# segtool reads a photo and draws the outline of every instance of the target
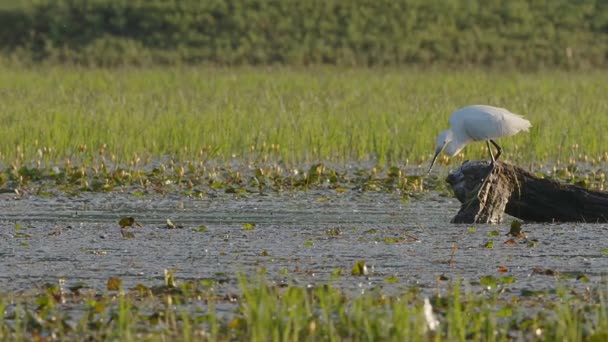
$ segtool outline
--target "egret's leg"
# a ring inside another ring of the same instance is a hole
[[[491,139],[490,141],[487,140],[486,142],[491,159],[491,165],[493,169],[496,161],[491,148],[490,143]]]
[[[491,143],[495,146],[497,150],[497,154],[495,156],[495,160],[498,160],[502,152],[502,148],[493,140],[490,140]]]

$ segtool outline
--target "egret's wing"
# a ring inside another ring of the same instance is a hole
[[[469,138],[477,141],[493,139],[513,135],[523,130],[527,130],[531,125],[529,121],[518,115],[512,113],[505,109],[496,107],[479,105],[475,106],[466,107],[454,113],[450,121],[453,126],[459,126]]]
[[[468,137],[469,137],[473,140],[479,141],[484,140],[494,139],[498,138],[502,136],[501,123],[501,119],[494,116],[488,115],[475,115],[465,118],[463,121],[463,127]]]

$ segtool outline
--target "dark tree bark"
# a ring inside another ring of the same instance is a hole
[[[481,161],[467,161],[457,170],[453,173],[449,174],[446,180],[452,188],[457,198],[462,204],[461,209],[453,219],[452,223],[500,223],[505,212],[510,215],[526,221],[545,222],[608,222],[608,193],[590,190],[577,186],[539,178],[516,166],[497,161],[494,170],[490,168],[489,162]]]

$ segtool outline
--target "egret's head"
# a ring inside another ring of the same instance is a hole
[[[432,169],[433,166],[439,154],[449,145],[453,138],[453,134],[451,130],[446,130],[442,132],[441,132],[437,138],[436,143],[436,148],[435,153],[428,171],[427,174],[428,175]]]
[[[436,143],[436,147],[435,154],[437,155],[441,153],[453,139],[453,135],[452,131],[448,129],[441,132],[437,138]]]

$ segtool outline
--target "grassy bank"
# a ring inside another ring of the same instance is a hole
[[[519,162],[567,161],[573,158],[599,161],[606,157],[608,141],[603,128],[608,126],[608,102],[605,98],[608,88],[601,73],[546,72],[530,74],[472,71],[389,69],[340,69],[336,68],[276,69],[247,68],[225,69],[195,68],[94,70],[59,67],[44,67],[25,69],[2,67],[0,74],[0,158],[6,165],[17,158],[23,161],[62,161],[75,155],[94,158],[102,151],[117,161],[125,163],[138,156],[142,160],[170,155],[180,160],[216,159],[223,160],[256,158],[263,156],[292,165],[306,162],[327,161],[337,162],[370,160],[385,164],[414,164],[426,162],[433,150],[435,137],[446,126],[450,112],[467,104],[481,103],[503,106],[530,119],[533,124],[532,132],[502,141],[508,160]],[[475,144],[465,150],[464,158],[479,158],[485,150],[483,144]]]

